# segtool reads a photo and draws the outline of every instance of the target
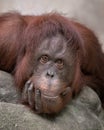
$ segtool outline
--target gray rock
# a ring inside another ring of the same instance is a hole
[[[104,130],[104,110],[102,109],[100,100],[96,93],[90,88],[86,86],[83,88],[79,95],[68,104],[62,112],[57,115],[51,116],[43,114],[44,115],[38,115],[25,106],[18,104],[12,104],[17,102],[19,100],[17,92],[15,89],[14,84],[13,77],[6,73],[1,71],[0,74],[0,120],[0,130]],[[5,103],[8,102],[10,103]]]
[[[1,71],[0,72],[0,101],[9,102],[13,103],[17,103],[18,101],[20,96],[19,95],[17,92],[14,82],[14,81],[13,77],[9,74],[5,72]]]

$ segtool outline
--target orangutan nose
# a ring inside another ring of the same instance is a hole
[[[48,70],[47,72],[47,76],[53,78],[54,76],[54,72],[52,70]]]

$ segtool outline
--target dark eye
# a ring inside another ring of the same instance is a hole
[[[41,55],[40,61],[43,65],[44,64],[48,62],[49,58],[47,55],[43,55],[42,57]]]
[[[56,66],[60,69],[62,69],[64,65],[64,63],[62,59],[58,59],[57,61],[56,59]]]

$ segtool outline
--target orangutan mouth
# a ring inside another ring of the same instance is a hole
[[[51,106],[53,107],[57,106],[58,102],[61,102],[59,101],[69,93],[71,88],[70,87],[66,87],[68,88],[65,88],[63,92],[62,92],[58,95],[56,95],[54,96],[42,93],[42,91],[41,90],[37,88],[36,90],[35,88],[35,110],[39,113],[43,112],[44,107],[44,103],[46,107],[47,105],[47,108]]]

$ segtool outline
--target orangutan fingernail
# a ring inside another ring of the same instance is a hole
[[[64,90],[65,91],[61,93],[62,96],[66,96],[71,89],[72,88],[68,87]]]

